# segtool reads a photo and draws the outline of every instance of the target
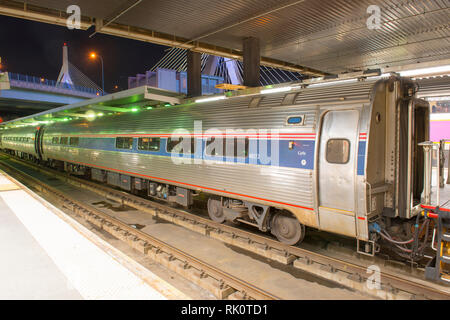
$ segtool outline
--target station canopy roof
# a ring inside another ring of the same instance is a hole
[[[191,101],[184,98],[184,96],[174,92],[152,87],[144,86],[136,88],[130,89],[119,92],[82,101],[72,104],[55,108],[31,115],[6,122],[0,124],[0,131],[8,128],[35,125],[63,121],[68,121],[83,118],[93,119],[109,115],[131,112],[138,112],[147,109],[168,107]]]
[[[67,8],[71,5],[77,5],[81,8],[82,28],[86,29],[95,24],[98,32],[198,51],[236,59],[242,59],[242,40],[247,37],[256,37],[260,39],[261,53],[261,64],[303,73],[312,76],[341,73],[450,58],[450,1],[446,0],[257,0],[191,0],[34,0],[20,1],[0,0],[0,14],[57,24],[66,26]],[[381,20],[380,29],[369,29],[366,22],[374,11],[367,13],[370,5],[376,5],[380,8]]]

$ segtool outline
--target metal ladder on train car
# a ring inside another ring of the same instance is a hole
[[[435,256],[427,265],[425,269],[425,277],[430,280],[441,281],[450,284],[450,212],[442,211],[438,206],[435,210],[435,214],[437,214],[437,223],[433,233],[432,248],[437,251]]]

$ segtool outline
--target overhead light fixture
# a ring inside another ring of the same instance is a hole
[[[196,103],[199,103],[208,102],[222,100],[226,99],[226,97],[224,96],[215,96],[213,97],[207,98],[203,98],[195,100]]]
[[[431,74],[435,74],[450,73],[450,65],[443,65],[445,66],[440,66],[427,68],[415,69],[411,70],[401,71],[398,73],[402,76],[410,77],[424,75]]]
[[[289,86],[290,87],[280,87],[276,88],[266,89],[260,91],[261,94],[265,94],[278,93],[290,91],[293,88]]]
[[[429,101],[450,101],[450,96],[442,96],[438,97],[427,97],[426,100]]]

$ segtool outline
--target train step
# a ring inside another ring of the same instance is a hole
[[[450,256],[442,255],[441,258],[442,262],[446,263],[450,263]]]

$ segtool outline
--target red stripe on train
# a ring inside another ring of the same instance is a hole
[[[152,179],[160,180],[193,187],[229,194],[245,197],[253,199],[265,201],[280,204],[299,208],[314,211],[314,209],[312,208],[291,204],[262,198],[232,192],[206,187],[181,182],[174,180],[172,180],[141,174],[127,171],[116,169],[101,166],[97,165],[80,162],[71,160],[59,159],[62,161],[81,164],[86,166],[90,166],[108,170],[140,176]]]

